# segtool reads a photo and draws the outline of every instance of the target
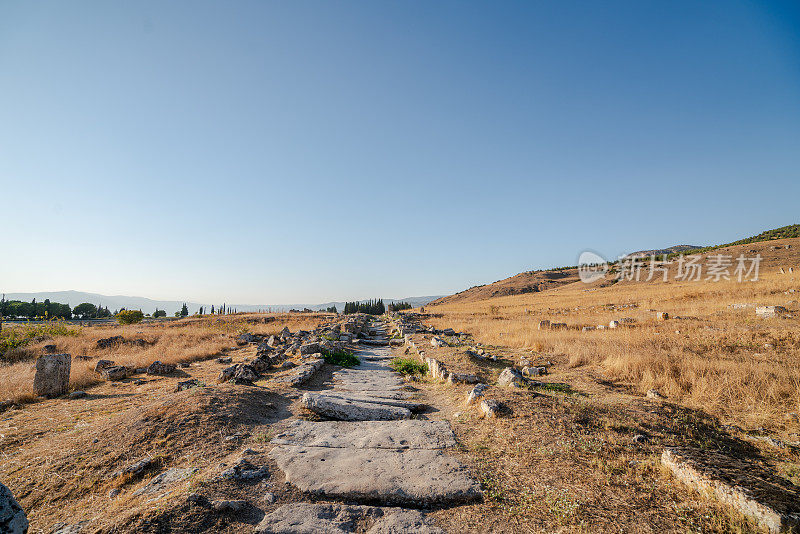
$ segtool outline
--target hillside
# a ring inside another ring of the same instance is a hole
[[[703,248],[697,245],[675,245],[675,246],[659,249],[643,250],[634,252],[627,255],[626,257],[648,257],[652,255],[660,256],[666,254],[676,254],[684,253],[687,251]]]
[[[432,301],[431,305],[447,304],[476,301],[497,297],[541,292],[579,281],[577,266],[555,269],[524,272],[492,283],[472,287],[466,290]],[[632,253],[626,257],[649,257],[652,253],[657,256],[668,254],[673,257],[679,254],[700,254],[753,243],[800,237],[800,223],[762,232],[756,235],[729,243],[714,246],[702,247],[691,245],[678,245],[664,249],[645,250]],[[769,256],[769,247],[741,248],[742,251],[756,250]],[[610,275],[604,283],[608,283],[612,279]]]
[[[572,267],[560,270],[528,271],[493,283],[473,287],[450,296],[443,297],[430,303],[431,305],[448,304],[458,302],[465,302],[481,300],[497,297],[545,291],[562,285],[579,281],[577,268]]]

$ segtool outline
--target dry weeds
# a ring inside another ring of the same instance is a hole
[[[125,326],[100,326],[79,328],[78,335],[66,335],[40,340],[9,352],[5,358],[16,363],[0,365],[0,400],[8,399],[17,402],[30,402],[34,400],[32,385],[35,368],[32,360],[43,353],[44,345],[55,344],[57,353],[69,353],[73,357],[70,380],[70,387],[74,390],[83,389],[102,382],[102,378],[93,371],[98,359],[109,359],[118,364],[137,368],[146,367],[154,361],[169,363],[189,362],[210,358],[235,345],[234,336],[244,332],[263,334],[276,334],[286,327],[293,331],[313,328],[319,323],[321,315],[313,314],[272,314],[268,315],[242,315],[219,317],[189,318],[181,321],[143,323]],[[123,336],[126,340],[143,339],[146,345],[122,344],[106,349],[97,348],[97,340],[112,336]],[[7,322],[4,328],[27,328],[23,326],[9,326]]]
[[[797,303],[800,287],[793,275],[778,274],[776,268],[768,268],[757,282],[626,282],[604,287],[573,284],[545,292],[496,298],[488,300],[426,307],[432,324],[471,333],[477,341],[488,344],[518,348],[549,356],[564,355],[572,368],[587,366],[601,377],[634,387],[641,394],[654,387],[673,400],[693,408],[698,408],[745,426],[797,431],[792,414],[800,413],[800,308]],[[754,305],[786,305],[794,318],[757,319]],[[635,319],[633,327],[582,332],[580,327],[602,325],[624,317]],[[539,320],[567,323],[569,328],[561,330],[537,330]],[[667,321],[656,321],[656,311],[667,311],[672,318]],[[734,303],[753,305],[743,308],[733,308]],[[796,254],[788,259],[798,268]]]

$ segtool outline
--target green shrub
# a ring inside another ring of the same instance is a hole
[[[333,351],[327,351],[323,352],[323,358],[326,363],[347,367],[352,367],[360,364],[360,359],[351,352],[343,350],[335,350]]]
[[[8,327],[8,323],[5,323],[7,327],[0,330],[0,354],[12,349],[20,347],[26,344],[35,338],[42,336],[54,337],[61,336],[78,336],[80,331],[78,328],[72,327],[61,321],[52,321],[44,324],[28,326],[18,326]]]
[[[427,364],[419,362],[410,358],[393,358],[390,363],[390,367],[401,374],[408,375],[425,375],[428,371]]]
[[[117,318],[120,324],[132,324],[141,322],[143,320],[144,316],[143,312],[139,310],[123,310],[118,313]]]

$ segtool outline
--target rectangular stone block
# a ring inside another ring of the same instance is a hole
[[[671,447],[665,449],[661,459],[664,466],[671,470],[678,480],[730,506],[756,521],[761,528],[775,533],[800,529],[800,492],[793,484],[776,476],[757,464],[728,456],[714,451],[685,447]]]
[[[68,391],[71,366],[71,356],[68,354],[54,354],[42,356],[36,360],[36,372],[34,378],[33,385],[34,393],[39,396],[54,397],[65,395]]]

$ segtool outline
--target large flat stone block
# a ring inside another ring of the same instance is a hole
[[[342,499],[370,504],[425,506],[433,504],[451,504],[481,500],[483,496],[478,482],[472,479],[463,465],[456,459],[438,450],[421,449],[413,450],[337,448],[279,445],[269,453],[286,476],[287,482],[292,483],[303,492],[335,499]]]

